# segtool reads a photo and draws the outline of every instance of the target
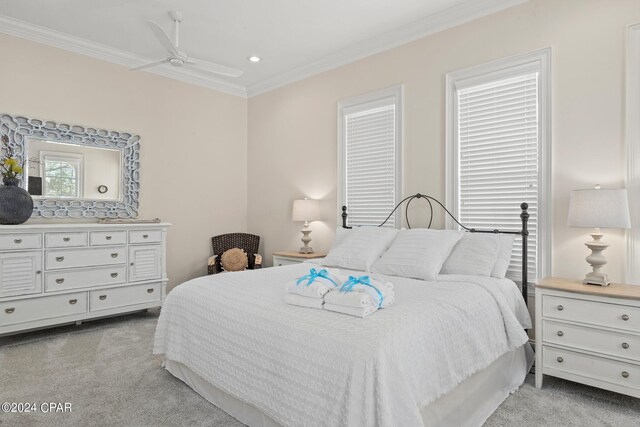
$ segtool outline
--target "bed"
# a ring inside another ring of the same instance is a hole
[[[156,330],[154,353],[163,355],[166,369],[208,400],[245,424],[252,426],[390,426],[481,425],[508,395],[521,385],[534,359],[525,329],[532,325],[520,290],[512,280],[464,275],[441,275],[433,282],[389,275],[395,286],[396,304],[363,319],[319,309],[305,308],[284,304],[283,284],[307,273],[311,264],[302,264],[197,278],[175,288],[166,299]],[[362,273],[346,270],[346,274]]]

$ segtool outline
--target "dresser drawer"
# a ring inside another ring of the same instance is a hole
[[[79,247],[88,245],[88,234],[85,232],[73,232],[69,233],[45,233],[45,247],[48,248]]]
[[[154,283],[152,284],[140,285],[109,289],[104,290],[90,291],[90,311],[96,311],[151,302],[161,301],[161,283]]]
[[[37,249],[42,247],[42,241],[41,234],[8,234],[6,235],[0,235],[0,250],[10,250],[33,249]]]
[[[543,365],[545,369],[550,369],[594,379],[640,390],[640,365],[632,364],[609,359],[551,347],[544,346],[543,351]]]
[[[126,262],[126,247],[112,247],[108,248],[91,248],[72,250],[50,250],[45,252],[45,268],[48,270],[53,270],[76,267],[86,267],[106,265],[121,264]]]
[[[142,243],[154,243],[161,242],[162,238],[162,234],[161,230],[133,230],[129,232],[129,243],[133,244]]]
[[[85,313],[87,310],[87,292],[76,293],[13,301],[0,303],[0,327],[13,324],[65,316]]]
[[[640,307],[616,304],[614,299],[610,302],[605,303],[593,301],[548,295],[542,296],[542,309],[543,317],[548,318],[553,318],[578,322],[627,330],[636,331],[640,331]]]
[[[60,290],[84,288],[88,287],[106,285],[112,285],[126,282],[126,265],[120,265],[109,266],[90,270],[64,270],[49,272],[45,273],[45,292],[60,291]]]
[[[546,320],[544,320],[542,334],[544,343],[557,344],[601,353],[640,361],[640,336],[614,332]]]
[[[94,231],[90,233],[90,245],[93,246],[116,245],[127,244],[127,238],[126,231]]]

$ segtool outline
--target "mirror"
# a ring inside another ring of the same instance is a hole
[[[34,202],[33,216],[84,218],[132,218],[138,215],[140,148],[140,137],[130,133],[78,126],[0,113],[0,134],[9,136],[7,145],[20,163],[25,165],[21,185],[32,195]]]
[[[28,138],[25,149],[25,155],[28,160],[28,166],[25,170],[23,183],[28,192],[35,198],[85,199],[108,200],[121,200],[120,183],[122,174],[120,150],[94,147]]]

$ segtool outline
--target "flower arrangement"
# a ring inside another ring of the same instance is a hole
[[[12,150],[8,144],[9,140],[7,135],[2,135],[1,140],[5,148],[5,153],[0,158],[0,172],[4,179],[14,180],[18,178],[18,175],[22,174],[24,170],[22,165],[19,162],[14,155]]]

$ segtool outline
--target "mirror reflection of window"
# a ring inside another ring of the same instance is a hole
[[[43,153],[41,162],[43,179],[43,196],[48,197],[73,198],[79,198],[83,197],[82,184],[82,178],[83,160],[82,156],[70,154],[58,153],[52,155]]]

